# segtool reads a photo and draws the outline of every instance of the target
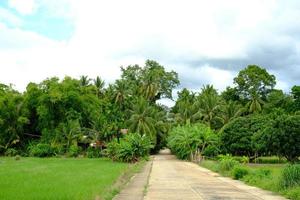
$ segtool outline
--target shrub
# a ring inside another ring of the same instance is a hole
[[[257,176],[261,178],[270,177],[271,174],[271,170],[270,169],[266,169],[262,168],[262,169],[257,170],[256,175],[257,173]]]
[[[288,165],[283,169],[280,181],[280,186],[283,188],[287,188],[295,186],[300,186],[300,165]]]
[[[17,155],[16,154],[15,159],[17,161],[21,159],[21,156]]]
[[[260,157],[256,159],[257,164],[258,163],[265,164],[271,164],[286,163],[287,161],[287,160],[283,158],[280,158],[276,156],[271,156],[273,157]]]
[[[30,147],[29,151],[31,156],[42,157],[48,157],[53,156],[55,155],[55,151],[54,150],[51,146],[52,145],[40,143],[39,144],[30,146],[29,149]]]
[[[81,152],[81,148],[76,145],[71,145],[68,151],[68,156],[73,157],[77,157],[80,153]]]
[[[238,180],[243,178],[245,176],[249,174],[248,168],[247,170],[245,167],[239,166],[235,166],[232,171],[232,174],[233,178]]]
[[[219,166],[219,170],[224,172],[225,171],[231,171],[234,167],[239,165],[239,162],[231,158],[232,159],[224,159],[220,161]]]
[[[139,160],[140,158],[147,157],[149,154],[150,150],[153,146],[151,143],[150,139],[146,136],[145,135],[141,136],[140,134],[135,133],[131,133],[120,139],[120,141],[118,144],[117,140],[114,140],[108,144],[106,151],[106,153],[111,159],[124,162],[135,162]]]
[[[212,151],[216,151],[218,143],[218,137],[210,128],[205,125],[201,124],[195,124],[193,125],[178,126],[172,129],[167,139],[168,146],[175,155],[180,159],[190,159],[190,156],[198,152],[199,152],[202,156],[206,149],[210,148],[211,151],[206,151],[207,155],[211,153],[216,154]]]
[[[102,153],[100,148],[88,147],[88,148],[86,152],[86,156],[89,158],[98,158],[102,156]]]
[[[12,148],[8,148],[5,152],[5,156],[14,156],[18,155],[18,151],[16,149]]]

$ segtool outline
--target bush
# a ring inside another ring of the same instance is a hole
[[[17,155],[16,154],[15,159],[17,161],[21,159],[21,156]]]
[[[276,156],[271,156],[273,157],[260,157],[256,159],[257,164],[258,163],[265,164],[276,164],[283,163],[287,163],[287,160],[283,158],[280,158]]]
[[[194,155],[198,151],[202,157],[206,149],[207,155],[212,154],[216,154],[218,142],[218,137],[210,128],[205,125],[201,124],[195,124],[193,125],[178,126],[172,129],[167,139],[168,146],[175,155],[180,159],[190,159],[191,155]]]
[[[219,166],[219,170],[222,172],[227,171],[231,171],[234,167],[239,165],[239,162],[231,158],[232,159],[224,159],[220,161]]]
[[[81,152],[81,148],[76,145],[71,145],[68,151],[68,156],[73,157],[77,157],[80,153]]]
[[[14,156],[18,155],[18,151],[16,149],[12,148],[8,148],[5,152],[5,156]]]
[[[102,153],[100,148],[88,147],[88,148],[86,152],[86,156],[89,158],[98,158],[102,156]]]
[[[289,165],[283,169],[280,181],[280,184],[281,188],[287,188],[296,186],[300,186],[300,165]]]
[[[232,174],[233,178],[238,180],[243,178],[245,176],[249,174],[248,168],[247,170],[245,167],[237,166],[235,166],[232,171]]]
[[[145,135],[141,136],[141,135],[136,133],[132,133],[127,135],[123,138],[121,138],[119,143],[115,140],[114,140],[108,144],[106,151],[107,156],[114,160],[125,162],[135,162],[142,158],[149,156],[150,149],[153,147],[149,138]]]
[[[257,172],[257,176],[259,176],[261,178],[270,177],[271,173],[271,170],[270,169],[266,169],[262,168],[263,169],[259,169]]]
[[[288,190],[284,192],[286,196],[290,199],[295,200],[300,200],[300,186],[291,188]]]
[[[50,157],[55,155],[56,154],[54,150],[51,146],[52,145],[40,143],[39,144],[30,146],[29,149],[30,154],[31,156],[42,157]]]

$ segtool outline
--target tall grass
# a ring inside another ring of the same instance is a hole
[[[289,165],[283,169],[282,174],[280,181],[280,186],[283,188],[287,188],[296,186],[300,186],[300,165]]]

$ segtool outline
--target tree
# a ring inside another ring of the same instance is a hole
[[[285,93],[281,90],[279,90],[273,89],[267,96],[266,103],[264,106],[264,110],[266,113],[270,113],[279,108],[283,109],[286,112],[290,113],[292,112],[294,108],[293,103],[293,98],[289,95],[283,94]]]
[[[90,83],[91,79],[89,78],[87,77],[89,76],[85,76],[83,75],[81,76],[80,77],[80,85],[83,86],[88,86]]]
[[[300,109],[300,86],[293,86],[292,89],[292,93],[294,100],[294,109],[295,111],[299,111]]]
[[[276,83],[275,76],[270,74],[266,71],[267,70],[256,65],[249,65],[248,67],[243,70],[240,71],[237,77],[234,78],[234,82],[237,86],[237,89],[241,98],[247,101],[251,101],[247,105],[248,108],[250,113],[259,112],[261,111],[261,106],[262,102],[266,99],[267,95],[274,87]]]
[[[130,132],[134,133],[138,133],[142,135],[147,135],[154,143],[155,145],[156,141],[156,127],[155,129],[156,119],[155,120],[154,117],[155,109],[151,106],[149,105],[147,101],[141,98],[137,101],[136,105],[134,105],[132,110],[131,111],[131,116],[127,123],[128,123]]]
[[[280,156],[284,156],[288,161],[293,162],[297,161],[300,154],[300,115],[295,115],[291,116],[285,115],[278,115],[276,119],[272,120],[270,124],[261,134],[261,140],[266,146],[267,150],[275,154]]]
[[[195,101],[195,94],[189,91],[189,90],[185,88],[178,92],[178,98],[176,102],[174,107],[173,107],[171,112],[173,113],[172,117],[174,118],[176,123],[184,124],[188,124],[192,122],[194,122],[195,116],[194,114],[198,112],[197,111],[193,106],[193,105]]]
[[[255,156],[259,153],[255,147],[256,143],[254,139],[256,134],[257,134],[266,127],[268,122],[269,122],[269,118],[265,116],[257,115],[252,115],[244,117],[239,117],[233,120],[226,125],[225,126],[220,133],[221,137],[221,142],[225,153],[229,153],[235,155],[246,155],[250,157]]]
[[[221,121],[219,116],[221,108],[221,100],[217,92],[213,87],[212,85],[207,85],[202,88],[201,94],[198,97],[196,103],[195,101],[195,105],[199,110],[197,114],[201,116],[202,121],[206,123],[210,128],[215,128],[217,121]]]
[[[129,66],[126,68],[121,68],[122,71],[121,80],[125,82],[130,89],[132,95],[136,95],[141,96],[153,104],[158,100],[162,98],[172,98],[172,91],[179,83],[178,74],[173,71],[167,72],[163,66],[156,62],[151,60],[147,60],[144,67],[141,67],[137,65]]]
[[[0,153],[7,150],[8,148],[20,146],[24,137],[24,127],[28,122],[28,114],[23,102],[23,98],[21,94],[20,94],[11,88],[13,87],[2,84],[0,86],[0,144]]]
[[[230,101],[221,106],[221,116],[223,125],[225,125],[231,121],[232,120],[240,116],[241,116],[244,111],[243,107],[235,102],[234,101]]]
[[[96,88],[96,94],[98,97],[103,94],[103,89],[105,85],[105,83],[98,75],[94,81],[94,84]]]

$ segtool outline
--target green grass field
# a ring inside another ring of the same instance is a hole
[[[293,200],[300,200],[300,187],[295,187],[284,190],[279,187],[279,180],[281,176],[282,171],[286,164],[248,164],[243,166],[249,171],[249,174],[245,175],[241,180],[249,185],[255,186],[263,189],[275,192],[275,193],[283,195]],[[218,168],[218,162],[216,161],[206,160],[201,163],[201,167],[202,166],[211,170],[219,173],[224,176],[232,176],[232,172],[230,171],[220,171]]]
[[[97,196],[101,197],[106,196],[111,192],[110,188],[118,178],[123,173],[133,166],[129,164],[113,162],[108,159],[103,158],[99,159],[75,158],[22,158],[18,161],[13,158],[5,158],[3,156],[0,160],[0,200],[14,200],[18,199],[27,200],[45,200],[61,200],[68,199],[77,200],[93,199]]]

